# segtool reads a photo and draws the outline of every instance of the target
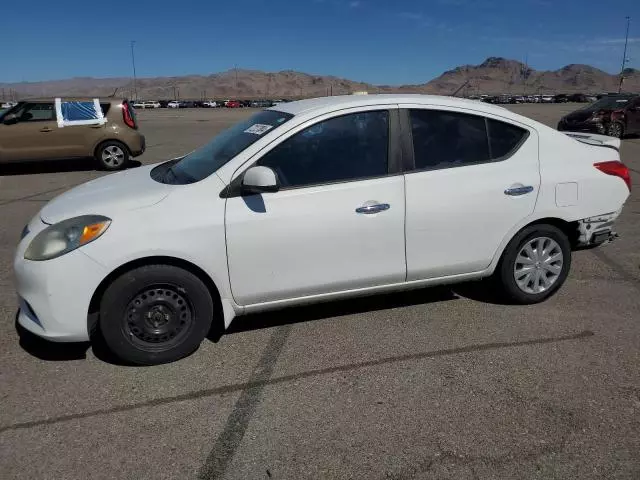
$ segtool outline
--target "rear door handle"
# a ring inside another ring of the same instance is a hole
[[[535,187],[531,186],[513,186],[508,188],[503,192],[507,195],[512,196],[519,196],[527,194],[533,191]]]
[[[366,204],[360,207],[356,208],[356,213],[365,214],[373,214],[388,210],[390,207],[390,205],[386,203],[375,203],[373,204]]]

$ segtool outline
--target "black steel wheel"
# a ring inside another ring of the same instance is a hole
[[[188,332],[194,321],[194,315],[193,308],[187,299],[180,291],[180,287],[167,284],[160,284],[147,287],[132,299],[127,306],[126,313],[122,320],[125,335],[134,343],[150,350],[157,346],[163,349],[170,345],[179,343]]]
[[[213,320],[213,302],[208,288],[196,275],[177,267],[166,265],[151,265],[137,268],[125,273],[114,281],[106,290],[101,300],[99,328],[106,345],[117,357],[131,364],[149,365],[170,362],[190,354],[196,349],[209,331]]]

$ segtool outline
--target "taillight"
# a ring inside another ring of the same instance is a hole
[[[129,102],[123,102],[122,106],[123,118],[124,121],[126,125],[133,129],[137,128],[136,123],[132,115],[131,114],[130,107],[128,103]]]
[[[631,181],[630,174],[629,170],[626,165],[619,161],[607,161],[605,162],[594,163],[594,167],[606,174],[619,177],[625,182],[631,192]]]

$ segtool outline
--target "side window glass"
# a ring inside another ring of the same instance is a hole
[[[491,161],[486,126],[484,117],[453,112],[432,110],[416,110],[410,110],[410,115],[414,148],[415,162],[416,169],[434,169],[447,168]]]
[[[49,121],[54,120],[54,108],[53,103],[30,103],[25,105],[21,112],[17,113],[19,122],[26,122]]]
[[[65,122],[76,121],[94,120],[98,118],[94,101],[62,101],[61,103],[61,108],[62,118]]]
[[[295,187],[383,176],[388,173],[388,145],[389,115],[387,110],[365,112],[345,115],[314,124],[289,138],[262,157],[255,165],[269,166],[277,173],[282,187]]]
[[[494,160],[503,158],[513,153],[521,144],[528,134],[527,130],[516,126],[499,121],[488,119],[488,125],[490,142],[491,154]]]

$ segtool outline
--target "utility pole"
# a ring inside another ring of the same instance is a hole
[[[138,101],[137,86],[137,79],[135,61],[134,49],[135,41],[132,40],[130,45],[131,47],[131,54],[133,71],[134,91],[134,101]]]
[[[621,68],[620,75],[620,80],[618,92],[619,93],[621,92],[624,79],[624,72],[627,61],[628,63],[627,52],[628,43],[630,24],[630,18],[628,15],[626,18],[627,23],[626,27],[626,31],[624,49]]]
[[[237,65],[238,64],[234,65],[235,75],[235,85],[236,95],[238,95],[239,94],[238,89],[238,70]]]

